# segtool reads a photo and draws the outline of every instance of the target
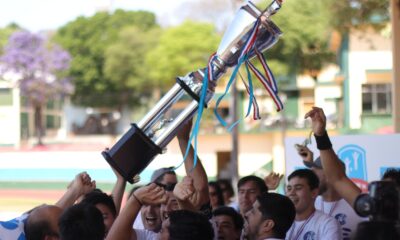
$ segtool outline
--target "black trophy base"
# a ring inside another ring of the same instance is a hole
[[[131,128],[122,137],[111,149],[102,152],[103,156],[112,167],[128,182],[133,183],[133,177],[143,171],[149,164],[153,160],[156,155],[160,154],[162,149],[158,146],[142,132],[142,131],[136,124],[132,124]]]

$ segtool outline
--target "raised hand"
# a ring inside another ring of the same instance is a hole
[[[68,187],[69,188],[78,194],[79,196],[84,195],[92,191],[96,188],[96,182],[91,180],[91,179],[90,175],[86,172],[82,172],[78,174],[77,174],[75,178],[70,184]]]
[[[299,145],[301,144],[296,144],[295,146],[298,154],[300,155],[303,160],[303,161],[308,162],[313,162],[313,153],[307,146]]]
[[[326,117],[324,113],[322,108],[314,107],[313,106],[312,110],[305,114],[305,118],[310,118],[312,123],[312,130],[316,136],[323,136],[326,130]]]
[[[165,203],[167,199],[167,195],[165,194],[165,190],[161,187],[155,184],[156,183],[152,183],[148,185],[140,188],[136,190],[133,194],[134,197],[143,205],[156,205],[160,204]]]
[[[282,174],[271,172],[269,175],[264,178],[264,181],[269,190],[274,190],[278,187],[280,182],[283,177],[283,174]]]
[[[191,177],[185,176],[181,182],[177,183],[174,189],[173,193],[176,198],[182,201],[186,201],[187,200],[194,194],[195,190],[193,184],[193,180]]]

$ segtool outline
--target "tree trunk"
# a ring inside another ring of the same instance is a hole
[[[41,146],[44,145],[42,141],[43,133],[42,115],[42,106],[40,105],[34,107],[34,118],[35,130],[37,138],[37,145]]]

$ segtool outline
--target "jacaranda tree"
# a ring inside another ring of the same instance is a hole
[[[11,35],[8,42],[4,48],[3,54],[0,58],[0,67],[2,76],[4,74],[15,75],[16,83],[20,90],[22,95],[27,99],[34,111],[35,133],[38,138],[38,144],[42,145],[42,139],[44,132],[42,117],[43,108],[48,101],[63,97],[73,92],[73,87],[69,79],[66,75],[66,71],[69,67],[71,59],[69,53],[57,45],[48,41],[46,37],[40,34],[31,33],[27,31],[18,31]]]

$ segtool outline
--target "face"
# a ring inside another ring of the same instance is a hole
[[[262,214],[259,210],[259,204],[256,200],[252,207],[245,215],[244,233],[246,237],[246,239],[256,239],[259,234],[260,230],[260,226],[262,222]]]
[[[241,230],[236,230],[235,227],[234,223],[231,217],[227,215],[220,215],[213,217],[213,218],[216,224],[217,232],[217,239],[220,240],[236,240],[240,239],[241,234]]]
[[[227,189],[226,185],[220,183],[220,187],[223,195],[224,201],[225,203],[229,203],[231,201],[230,199],[232,196],[228,190]]]
[[[212,208],[214,209],[218,207],[218,197],[216,189],[212,186],[208,186],[209,191],[210,203]]]
[[[102,214],[105,227],[105,230],[106,234],[107,234],[112,225],[115,220],[115,218],[112,213],[110,209],[105,204],[99,203],[100,204],[96,204],[95,206]]]
[[[243,215],[252,208],[253,204],[256,200],[257,196],[261,193],[255,182],[251,181],[248,181],[239,187],[238,195],[239,199],[239,204],[240,210],[242,214]]]
[[[167,197],[167,201],[166,203],[161,205],[160,212],[162,222],[164,222],[167,218],[168,220],[168,214],[173,211],[178,210],[179,210],[179,206],[177,201],[174,195],[173,196],[173,192],[167,191],[166,192]]]
[[[312,168],[312,171],[316,174],[318,178],[320,183],[319,184],[319,194],[322,194],[326,192],[327,190],[327,183],[325,175],[323,172],[323,170],[318,168]]]
[[[156,206],[150,205],[146,205],[148,206],[142,206],[141,211],[141,215],[143,223],[145,229],[156,232],[160,231],[161,227],[161,223],[160,209],[160,205],[154,205]]]
[[[167,220],[163,221],[162,226],[160,233],[160,240],[169,240],[169,229],[168,229],[170,225],[170,221],[169,219],[165,219]]]
[[[306,179],[304,178],[294,177],[292,178],[291,178],[286,188],[286,196],[288,196],[293,203],[295,207],[296,211],[296,214],[300,214],[314,206],[315,198],[317,197],[318,193],[318,188],[313,190],[311,190]]]

